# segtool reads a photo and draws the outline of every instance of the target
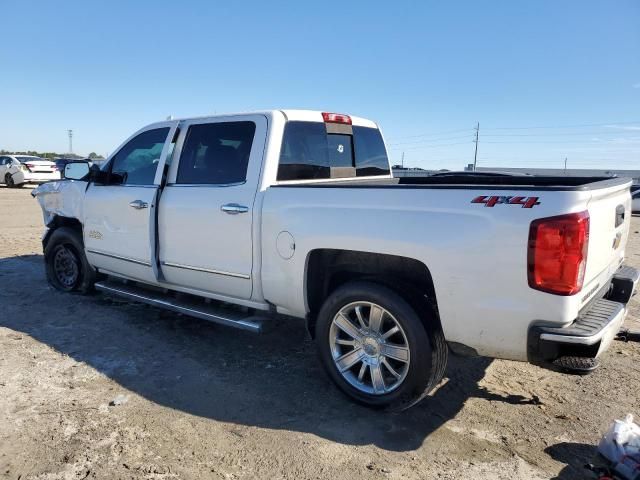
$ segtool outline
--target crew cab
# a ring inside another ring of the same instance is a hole
[[[27,155],[2,155],[0,158],[0,183],[4,183],[8,188],[18,188],[22,187],[27,183],[41,183],[61,179],[60,173],[54,162],[38,157]]]
[[[278,110],[166,121],[146,126],[124,142],[100,169],[78,162],[65,166],[65,180],[44,185],[33,191],[42,206],[46,228],[43,241],[48,282],[59,290],[85,293],[94,289],[257,333],[277,314],[304,319],[329,376],[344,393],[369,406],[402,409],[413,405],[441,382],[449,352],[532,362],[546,368],[582,373],[592,370],[618,331],[638,281],[638,271],[623,265],[631,215],[630,180],[605,178],[449,175],[439,177],[393,178],[382,134],[374,122],[354,116],[316,111]]]

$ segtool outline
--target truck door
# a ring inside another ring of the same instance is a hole
[[[155,282],[157,278],[157,267],[154,262],[155,254],[155,216],[156,198],[162,174],[162,169],[176,123],[165,122],[146,129],[136,134],[124,144],[105,166],[105,178],[99,183],[90,183],[85,196],[83,218],[83,232],[86,254],[91,264],[102,270],[149,282]]]
[[[261,115],[230,116],[184,122],[180,127],[181,133],[175,148],[180,159],[173,161],[159,203],[158,224],[160,266],[165,282],[215,294],[244,299],[252,296],[253,217],[254,201],[258,185],[267,131],[267,118]]]

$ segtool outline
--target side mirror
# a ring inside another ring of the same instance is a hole
[[[84,180],[88,176],[89,172],[89,164],[86,162],[75,162],[73,163],[69,163],[65,166],[64,173],[64,178],[74,180]]]

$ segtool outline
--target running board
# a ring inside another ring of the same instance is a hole
[[[216,303],[208,303],[198,300],[194,296],[184,295],[185,299],[172,297],[170,293],[145,288],[132,284],[110,281],[103,281],[95,284],[96,289],[107,294],[123,297],[130,300],[147,304],[197,318],[261,334],[263,327],[263,322],[266,318],[240,312],[228,307],[222,306]]]

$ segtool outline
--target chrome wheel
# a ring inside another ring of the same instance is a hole
[[[69,289],[74,287],[78,280],[80,272],[79,263],[77,258],[71,250],[62,244],[55,253],[53,260],[53,270],[57,281],[64,287]]]
[[[343,307],[334,317],[329,331],[329,341],[334,364],[340,373],[353,387],[368,394],[381,395],[391,392],[400,386],[406,377],[410,363],[410,349],[404,330],[391,313],[379,305],[369,302],[354,302]]]

